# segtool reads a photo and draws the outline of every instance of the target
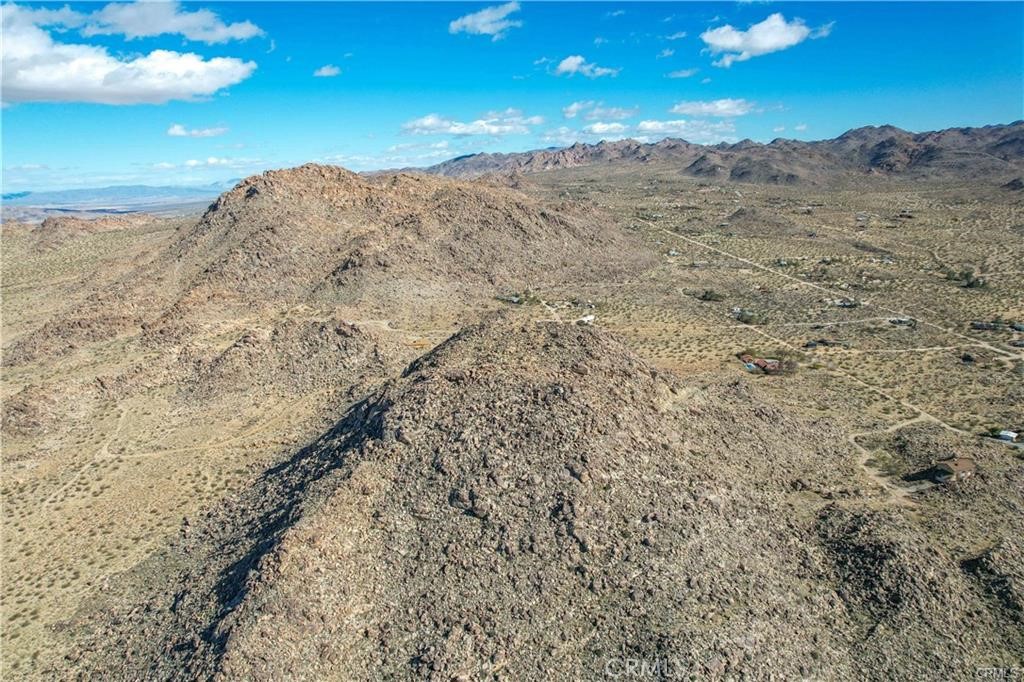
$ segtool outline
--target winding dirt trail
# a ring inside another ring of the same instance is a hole
[[[51,504],[80,478],[89,464],[105,459],[111,459],[109,449],[116,437],[120,434],[127,416],[127,411],[118,405],[117,408],[120,414],[115,428],[111,433],[104,441],[98,450],[94,453],[93,457],[79,466],[72,477],[44,500],[43,505],[47,506]]]
[[[794,282],[806,287],[825,292],[831,295],[846,295],[842,291],[807,281],[718,248],[666,228],[660,227],[648,221],[637,218],[651,227],[666,234],[691,244],[749,265],[754,268]],[[898,310],[884,306],[865,298],[861,303],[865,307],[870,306],[895,316],[911,316],[921,324],[938,330],[966,341],[975,346],[983,347],[992,352],[1010,359],[1024,360],[1024,353],[1014,353],[928,320],[902,309]]]
[[[858,442],[858,438],[881,433],[891,433],[915,423],[932,423],[957,434],[969,436],[974,435],[948,423],[919,406],[886,391],[841,368],[825,358],[818,358],[829,372],[843,377],[899,405],[916,415],[882,429],[849,434],[846,441],[859,452],[858,463],[869,479],[885,490],[889,501],[902,506],[913,506],[916,502],[909,496],[914,492],[930,487],[931,483],[923,482],[914,486],[902,487],[869,464],[872,454]],[[801,285],[835,295],[840,292],[829,287],[809,282],[737,255],[638,218],[642,222],[659,231],[693,245],[746,264],[751,267],[797,283]],[[1024,359],[1024,354],[1011,352],[930,321],[922,319],[917,315],[911,315],[921,324],[931,327],[956,338],[967,341],[969,346],[985,348],[997,354],[997,359],[1012,367],[1013,361]],[[743,325],[749,330],[802,355],[806,355],[805,351],[752,325]],[[862,304],[898,316],[906,316],[908,311],[892,309],[866,300]]]
[[[902,506],[912,506],[917,503],[910,497],[911,493],[926,489],[934,485],[929,482],[922,482],[912,486],[901,486],[869,463],[872,453],[860,444],[857,439],[873,435],[893,433],[901,429],[916,423],[926,423],[931,421],[922,413],[881,429],[852,433],[847,436],[847,442],[859,452],[858,463],[866,475],[876,484],[887,492],[887,496],[889,501]]]

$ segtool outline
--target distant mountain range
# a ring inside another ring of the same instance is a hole
[[[781,138],[765,144],[744,140],[734,144],[701,145],[670,137],[655,143],[642,143],[631,139],[593,144],[577,143],[567,148],[551,148],[511,154],[485,153],[461,156],[421,170],[433,174],[461,177],[473,177],[489,173],[536,172],[606,163],[633,163],[664,162],[678,165],[684,174],[708,179],[780,184],[815,183],[866,174],[901,175],[911,179],[953,179],[966,177],[1008,180],[1024,173],[1024,120],[1009,124],[970,128],[952,128],[935,132],[913,133],[891,126],[871,126],[853,129],[834,139],[806,142]]]
[[[479,153],[457,157],[429,167],[403,170],[468,179],[491,173],[528,173],[609,163],[660,163],[678,166],[681,173],[698,178],[772,184],[817,184],[868,175],[904,177],[909,180],[953,180],[963,178],[997,181],[1012,190],[1024,175],[1024,120],[1008,124],[913,133],[889,125],[855,128],[834,139],[807,142],[780,138],[765,144],[745,140],[732,144],[699,145],[677,138],[667,138],[651,144],[630,139],[592,144],[577,143],[565,148],[549,148],[517,153]],[[2,194],[6,217],[19,216],[26,209],[90,212],[158,211],[162,208],[211,201],[240,182],[234,179],[202,186],[155,186],[137,185]]]
[[[22,192],[3,194],[2,198],[5,204],[46,208],[72,208],[78,210],[93,210],[114,209],[129,210],[144,206],[155,206],[196,202],[213,199],[236,184],[238,179],[194,187],[130,185],[85,189],[76,189],[35,192]]]

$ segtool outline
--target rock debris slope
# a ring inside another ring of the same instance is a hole
[[[105,607],[80,616],[78,625],[94,635],[95,647],[81,662],[83,673],[111,678],[318,679],[599,679],[627,657],[655,661],[698,676],[836,679],[936,676],[952,679],[973,666],[1009,661],[1021,643],[1005,636],[1003,616],[976,598],[963,571],[938,549],[920,549],[899,513],[875,511],[853,500],[854,457],[831,424],[799,420],[762,402],[747,382],[710,383],[659,373],[599,329],[501,315],[466,329],[426,355],[351,410],[333,429],[206,518],[184,527],[180,544],[124,577]]]
[[[655,255],[635,237],[618,228],[609,217],[580,202],[546,203],[508,187],[429,176],[404,174],[363,177],[339,167],[310,164],[250,177],[219,197],[198,221],[182,227],[166,247],[118,281],[90,293],[84,303],[62,313],[5,347],[4,364],[15,365],[69,352],[80,346],[119,337],[142,336],[150,343],[175,345],[233,319],[304,306],[334,311],[341,306],[367,317],[387,317],[426,306],[446,307],[480,300],[550,282],[617,280],[641,272],[655,263]]]
[[[643,263],[646,255],[605,217],[580,204],[547,205],[506,187],[403,174],[364,178],[341,168],[309,164],[295,169],[269,172],[248,179],[220,197],[193,228],[183,233],[168,253],[185,285],[179,307],[216,299],[221,305],[244,301],[247,305],[296,300],[349,305],[362,304],[382,308],[414,305],[426,301],[443,303],[530,284],[538,280],[615,273],[616,269]]]

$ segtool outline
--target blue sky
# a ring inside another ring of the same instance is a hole
[[[515,151],[601,139],[682,137],[696,142],[830,138],[856,126],[888,123],[912,130],[1011,122],[1024,117],[1024,3],[513,3],[149,3],[3,4],[2,162],[4,192],[118,184],[203,184],[311,161],[335,163],[358,170],[428,164],[476,151]]]

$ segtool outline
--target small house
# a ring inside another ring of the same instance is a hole
[[[965,457],[957,457],[950,459],[941,461],[936,464],[933,469],[936,482],[946,484],[965,480],[973,476],[976,470],[976,465],[973,459]]]
[[[1017,442],[1019,438],[1019,433],[1011,430],[1001,430],[997,435],[997,439],[1009,442]]]

